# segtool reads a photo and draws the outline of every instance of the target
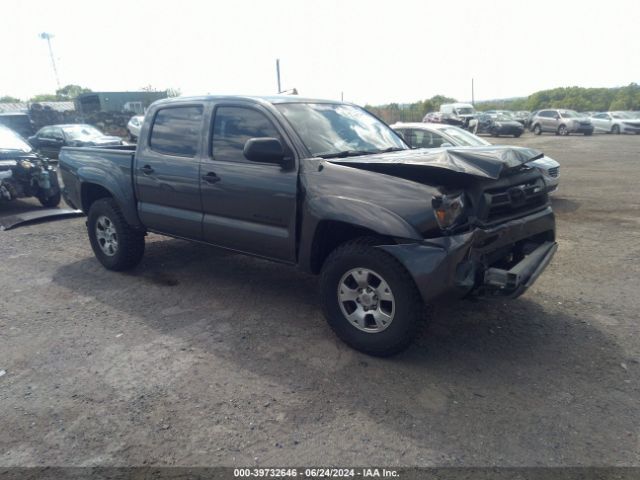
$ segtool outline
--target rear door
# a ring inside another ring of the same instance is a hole
[[[202,139],[206,136],[202,104],[180,104],[160,108],[154,113],[144,144],[139,145],[134,164],[139,215],[144,225],[153,230],[172,235],[193,239],[202,239],[202,211],[200,197],[199,163],[201,158]]]
[[[599,131],[609,132],[611,129],[611,124],[612,124],[610,115],[607,113],[601,113],[594,115],[591,119],[595,129]]]
[[[279,165],[253,162],[246,159],[243,152],[244,145],[250,138],[273,137],[280,139],[288,155],[293,157],[293,149],[289,146],[286,135],[271,112],[259,105],[247,103],[220,103],[215,105],[212,117],[210,148],[207,157],[202,159],[200,172],[202,204],[204,213],[203,224],[203,236],[205,241],[227,248],[288,262],[295,262],[295,238],[297,187],[297,167],[285,168]]]

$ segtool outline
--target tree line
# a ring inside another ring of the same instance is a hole
[[[539,91],[527,97],[508,99],[476,102],[475,106],[479,110],[488,110],[495,109],[536,111],[545,108],[562,108],[580,111],[605,111],[628,110],[640,110],[640,85],[632,83],[624,87],[606,88],[562,87]],[[365,108],[388,123],[394,123],[398,121],[421,121],[426,113],[438,111],[441,104],[457,102],[453,98],[437,95],[428,99],[409,104],[402,104],[394,103],[382,105],[366,105]]]
[[[47,93],[35,95],[27,100],[27,102],[32,103],[51,101],[72,101],[78,96],[85,93],[92,93],[91,89],[72,84],[70,84],[56,90],[54,94]],[[0,96],[0,103],[19,103],[23,100],[9,95],[4,96]],[[166,90],[168,98],[178,96],[182,93],[179,89],[174,88],[170,88]],[[141,88],[142,91],[159,91],[151,85],[148,85]]]

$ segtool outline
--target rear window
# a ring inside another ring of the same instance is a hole
[[[203,106],[186,106],[184,107],[172,107],[159,110],[156,115],[152,127],[149,144],[154,151],[170,155],[192,157],[196,155],[199,143],[203,114]]]

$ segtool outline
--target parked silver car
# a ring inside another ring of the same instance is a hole
[[[461,128],[447,124],[421,123],[399,123],[390,126],[413,148],[442,148],[458,146],[468,147],[488,146],[493,144]],[[558,188],[560,163],[544,155],[544,157],[529,163],[539,169],[543,176],[550,192],[554,191]]]
[[[614,111],[612,112],[603,112],[592,115],[591,120],[596,131],[615,134],[628,133],[640,134],[640,119],[635,117],[631,112]]]
[[[551,132],[560,135],[568,135],[572,133],[581,133],[585,135],[592,135],[594,128],[590,119],[579,114],[573,110],[559,109],[543,109],[536,113],[531,122],[531,129],[537,136],[544,132]]]

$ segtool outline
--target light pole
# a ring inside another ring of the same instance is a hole
[[[43,39],[47,41],[50,56],[57,86],[59,90],[61,87],[60,83],[57,69],[53,52],[51,44],[51,39],[54,35],[50,33],[44,32],[39,35],[41,39]]]

